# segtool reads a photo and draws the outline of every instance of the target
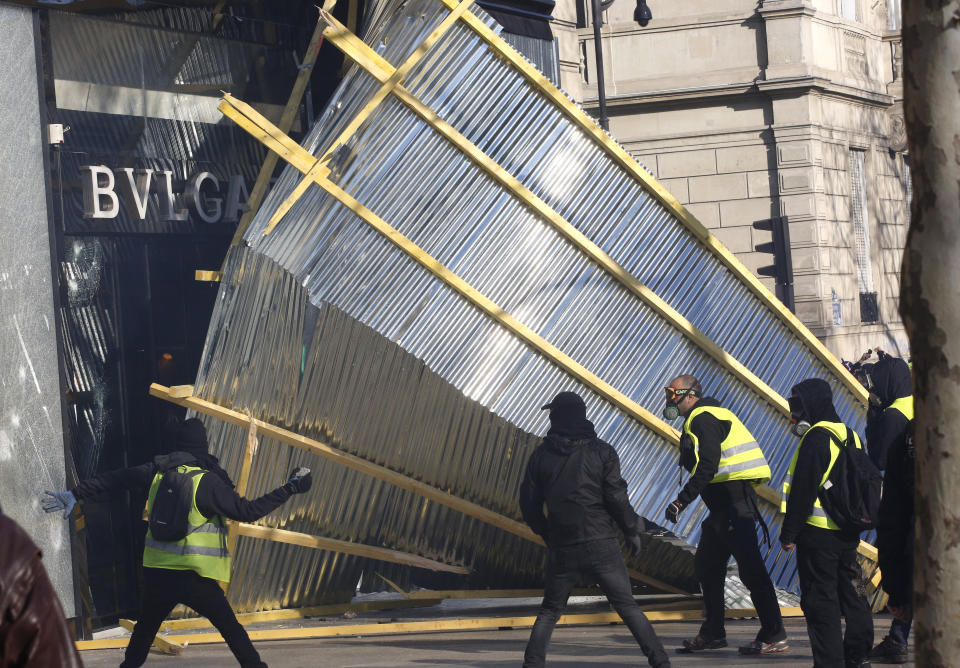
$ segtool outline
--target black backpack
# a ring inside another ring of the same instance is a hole
[[[852,432],[848,426],[846,442],[840,442],[833,433],[827,430],[832,441],[839,446],[840,451],[827,479],[818,494],[822,506],[827,515],[845,532],[860,532],[876,528],[878,522],[883,478],[881,473],[870,459],[865,450],[856,446]]]
[[[177,542],[186,537],[190,531],[189,514],[193,505],[193,477],[207,472],[203,470],[196,470],[186,473],[179,472],[177,468],[185,463],[182,457],[176,457],[177,453],[172,455],[157,457],[155,461],[157,472],[163,474],[155,494],[149,517],[149,527],[152,538],[166,542]]]

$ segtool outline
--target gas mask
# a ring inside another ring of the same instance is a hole
[[[680,411],[678,405],[681,402],[689,395],[696,397],[699,396],[697,392],[691,388],[683,389],[679,389],[671,387],[665,387],[666,399],[666,404],[662,412],[663,417],[669,421],[676,420],[680,415]]]
[[[791,423],[791,432],[798,437],[803,437],[806,432],[813,426],[806,416],[802,401],[799,396],[791,396],[788,400],[790,411]]]

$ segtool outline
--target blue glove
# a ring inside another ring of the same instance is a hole
[[[312,476],[309,468],[303,467],[299,467],[293,471],[284,486],[292,494],[298,494],[307,492],[312,485]]]
[[[77,500],[73,493],[69,491],[58,492],[44,491],[49,497],[42,500],[43,510],[48,513],[54,512],[63,511],[63,518],[69,517],[77,503]]]

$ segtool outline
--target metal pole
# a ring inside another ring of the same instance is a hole
[[[601,35],[602,15],[602,11],[600,5],[600,0],[592,0],[592,12],[596,65],[596,71],[598,91],[599,113],[598,121],[601,127],[605,130],[609,131],[609,126],[606,109],[602,49]]]

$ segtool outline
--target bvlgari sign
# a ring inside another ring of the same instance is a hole
[[[103,165],[81,166],[83,189],[84,219],[112,219],[118,216],[122,204],[128,216],[142,221],[148,219],[165,221],[188,221],[193,216],[206,223],[235,223],[247,208],[248,193],[242,175],[232,175],[226,180],[225,191],[216,175],[208,171],[200,172],[187,179],[180,194],[174,192],[172,170],[121,168],[115,170]],[[150,211],[151,207],[158,207],[158,211]]]

